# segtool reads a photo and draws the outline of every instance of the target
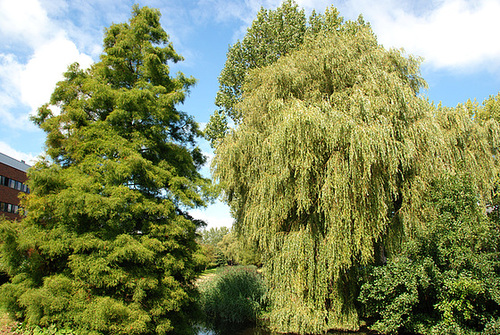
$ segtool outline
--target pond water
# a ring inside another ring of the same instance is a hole
[[[264,327],[254,326],[241,326],[227,325],[223,328],[212,329],[202,326],[198,326],[196,335],[277,335],[279,334],[271,332]],[[328,332],[327,335],[364,335],[375,334],[368,331],[350,332],[340,332]]]

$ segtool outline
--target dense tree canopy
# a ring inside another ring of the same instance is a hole
[[[214,147],[222,137],[224,137],[231,124],[238,124],[243,120],[240,112],[235,106],[241,101],[244,81],[250,70],[272,64],[281,57],[298,48],[303,43],[306,36],[310,36],[322,31],[335,31],[341,28],[343,19],[334,7],[327,9],[324,14],[313,12],[309,19],[309,26],[305,14],[293,0],[286,0],[275,10],[261,9],[242,41],[237,42],[229,48],[225,65],[219,77],[220,86],[216,98],[215,103],[218,108],[211,117],[206,129],[206,135]]]
[[[192,304],[193,281],[196,274],[192,255],[196,247],[195,230],[198,223],[187,214],[186,209],[205,205],[207,182],[197,171],[205,161],[194,141],[201,134],[193,118],[175,108],[183,101],[194,80],[183,75],[170,76],[168,62],[176,62],[182,59],[174,50],[159,22],[160,13],[156,10],[134,6],[129,23],[115,24],[106,30],[102,58],[88,70],[81,70],[77,64],[71,65],[52,95],[50,104],[40,108],[34,120],[47,134],[46,147],[48,156],[29,171],[29,186],[32,192],[24,200],[27,217],[19,224],[2,224],[2,262],[11,277],[11,281],[1,287],[0,299],[7,308],[29,324],[67,326],[80,333],[104,334],[181,333],[187,324],[186,316]]]
[[[442,173],[464,169],[471,172],[470,178],[480,193],[487,196],[496,171],[494,156],[498,141],[495,122],[481,125],[462,109],[437,108],[418,95],[425,83],[419,73],[419,60],[395,50],[386,50],[379,45],[370,28],[362,20],[344,23],[338,19],[336,29],[319,29],[309,36],[305,35],[301,46],[272,64],[247,72],[242,85],[242,94],[232,107],[238,117],[238,126],[219,139],[214,162],[215,177],[219,180],[235,216],[237,231],[257,242],[262,250],[271,306],[270,319],[272,327],[282,332],[317,333],[334,328],[357,329],[360,323],[355,303],[357,292],[357,271],[364,265],[384,262],[386,258],[399,250],[401,243],[422,225],[419,214],[424,205],[422,198],[430,182]]]

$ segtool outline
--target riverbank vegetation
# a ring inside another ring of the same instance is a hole
[[[204,317],[204,321],[210,324],[255,324],[265,310],[266,306],[265,297],[266,289],[262,275],[258,273],[255,266],[229,266],[223,268],[213,276],[201,282],[199,286],[200,293],[200,297],[198,302]]]

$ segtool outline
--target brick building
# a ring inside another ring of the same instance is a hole
[[[26,172],[30,166],[23,161],[19,161],[4,154],[0,153],[0,216],[5,216],[8,218],[14,220],[22,218],[18,213],[19,207],[19,200],[18,196],[20,192],[29,193],[29,189],[25,183],[27,179]]]

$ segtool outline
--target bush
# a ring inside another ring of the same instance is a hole
[[[24,325],[24,326],[18,328],[15,332],[20,335],[76,335],[77,333],[70,329],[59,329],[54,325],[47,327],[32,326],[32,327]]]
[[[500,237],[498,233],[500,225],[486,216],[480,207],[476,192],[469,179],[465,176],[449,176],[435,182],[428,198],[429,206],[428,219],[425,227],[416,233],[414,238],[406,243],[401,254],[388,260],[387,266],[371,267],[361,289],[359,300],[363,304],[364,316],[374,322],[371,328],[386,333],[396,333],[401,330],[426,334],[497,334],[500,327]]]
[[[380,266],[369,269],[370,275],[366,278],[360,294],[359,299],[363,304],[364,317],[370,319],[374,322],[371,329],[387,334],[396,333],[400,328],[410,329],[423,318],[421,312],[427,312],[433,309],[432,302],[429,306],[429,298],[435,295],[431,284],[436,278],[435,269],[432,260],[426,258],[418,264],[405,257],[400,257],[390,261],[386,266]]]
[[[221,273],[206,281],[200,285],[200,307],[205,317],[206,321],[214,323],[255,323],[263,310],[265,304],[263,300],[266,290],[263,280],[254,267],[226,267]]]

